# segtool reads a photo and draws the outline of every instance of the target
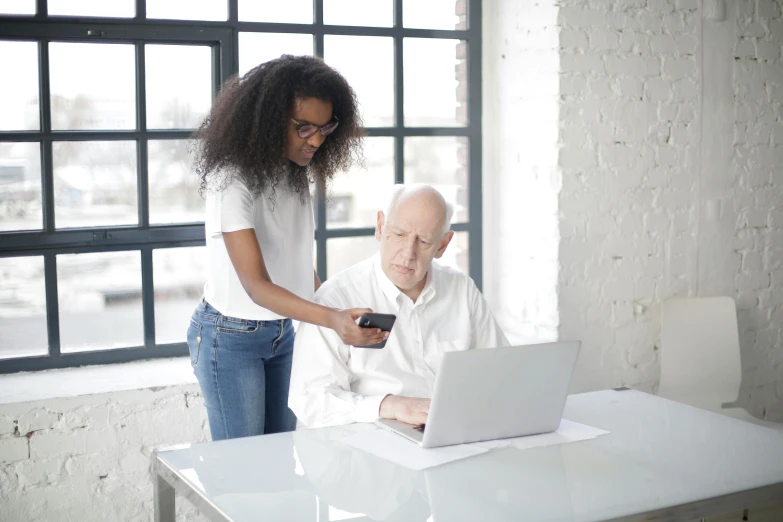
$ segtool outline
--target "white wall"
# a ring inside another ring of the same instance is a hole
[[[483,161],[484,253],[484,291],[501,325],[511,338],[555,338],[557,330],[557,251],[558,247],[557,194],[560,184],[558,164],[558,84],[557,11],[554,1],[486,1],[483,5],[483,110],[484,148]]]
[[[158,446],[209,440],[205,409],[197,384],[152,389],[107,393],[77,397],[0,405],[0,518],[3,522],[114,521],[149,521],[153,520],[152,485],[149,469],[151,448]],[[203,520],[187,502],[178,499],[178,520]]]
[[[744,369],[741,401],[755,414],[783,421],[783,62],[780,57],[783,40],[783,21],[780,1],[758,0],[754,8],[753,2],[731,2],[729,13],[736,20],[729,20],[733,47],[732,92],[726,93],[724,99],[733,109],[733,138],[730,148],[730,163],[726,163],[734,189],[733,198],[724,196],[732,190],[724,188],[720,201],[728,216],[722,229],[733,241],[725,243],[725,249],[740,258],[727,274],[733,277],[734,288],[740,306],[739,321]],[[714,276],[707,270],[713,266],[706,264],[700,273],[707,281]],[[699,256],[710,262],[712,255]]]
[[[662,300],[675,295],[731,295],[738,301],[744,373],[740,400],[754,415],[783,420],[783,121],[783,63],[781,59],[781,1],[728,0],[726,21],[705,20],[700,0],[628,0],[609,2],[591,0],[485,1],[485,122],[485,183],[496,214],[486,223],[486,293],[506,329],[533,332],[556,325],[559,338],[579,338],[585,343],[573,387],[581,391],[623,385],[654,391],[658,381],[659,311]],[[546,46],[547,64],[558,64],[559,84],[553,88],[550,74],[535,71],[538,46]],[[553,47],[549,33],[540,40],[530,26],[558,30]],[[543,294],[557,307],[543,312],[532,304]],[[557,145],[545,129],[557,117]],[[539,183],[542,164],[552,176],[549,186]],[[556,261],[548,255],[552,239],[558,243]],[[550,232],[551,216],[557,216],[558,231]],[[520,132],[515,122],[528,124]],[[553,109],[545,101],[558,100]],[[549,163],[557,153],[557,166]]]
[[[578,386],[587,389],[624,385],[650,390],[657,380],[657,350],[660,300],[672,294],[687,293],[696,271],[690,263],[695,246],[689,235],[694,226],[691,208],[698,174],[699,134],[699,44],[700,19],[692,3],[648,2],[642,0],[610,3],[563,2],[559,15],[563,61],[561,72],[561,158],[564,184],[560,197],[562,243],[560,251],[561,336],[581,338],[585,346],[577,377]]]

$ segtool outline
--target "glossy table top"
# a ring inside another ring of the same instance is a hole
[[[658,516],[657,520],[686,520],[723,507],[744,508],[749,500],[783,499],[783,433],[638,392],[610,390],[569,396],[564,418],[611,432],[594,440],[525,450],[509,448],[416,472],[343,444],[339,440],[360,430],[377,429],[372,425],[353,425],[201,444],[158,453],[160,472],[182,494],[216,520],[244,521],[271,520],[324,522],[340,520],[396,520],[408,522],[483,521],[524,520],[586,522],[630,519],[643,513]]]

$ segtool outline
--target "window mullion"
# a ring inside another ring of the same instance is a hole
[[[57,279],[56,253],[47,253],[44,257],[45,287],[46,305],[49,357],[56,358],[60,357],[61,351],[60,342],[59,319],[59,305]]]
[[[138,209],[138,223],[141,228],[147,228],[149,224],[148,156],[148,139],[142,134],[136,142],[137,152],[137,187]],[[136,59],[136,111],[137,131],[144,133],[146,129],[146,75],[145,44],[139,41],[135,43]]]
[[[147,349],[155,349],[156,345],[155,324],[154,279],[153,252],[152,248],[146,247],[141,250],[142,299],[143,326],[144,332],[144,344]]]

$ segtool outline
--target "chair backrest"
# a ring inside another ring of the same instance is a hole
[[[662,327],[660,360],[661,374],[658,394],[664,397],[714,411],[720,410],[722,404],[736,401],[741,381],[741,362],[736,309],[734,301],[731,297],[711,297],[707,298],[679,298],[667,300],[662,306]]]

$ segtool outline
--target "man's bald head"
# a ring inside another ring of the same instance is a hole
[[[439,221],[441,225],[442,234],[446,234],[450,229],[450,225],[454,210],[453,205],[447,201],[439,191],[432,186],[427,184],[398,184],[394,186],[385,214],[387,221],[391,220],[395,211],[399,206],[407,201],[411,204],[420,205],[428,209],[432,212],[440,215]]]

